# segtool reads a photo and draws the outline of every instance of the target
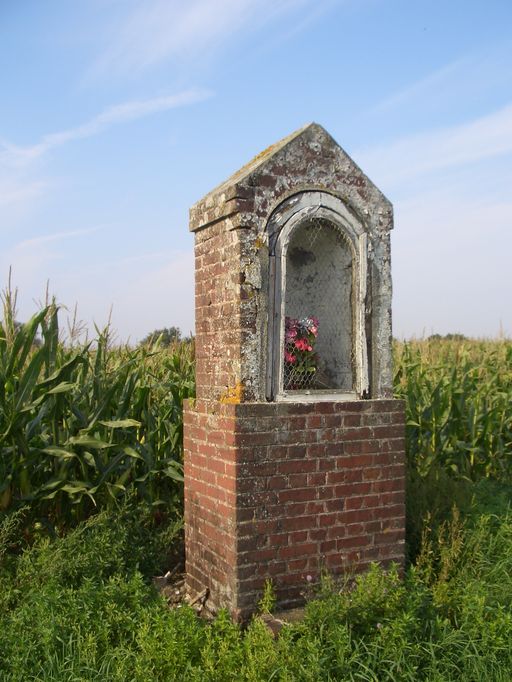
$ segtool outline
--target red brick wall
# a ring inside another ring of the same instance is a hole
[[[240,246],[237,230],[228,231],[226,221],[221,221],[196,234],[195,255],[195,302],[196,324],[196,381],[198,398],[219,399],[240,380],[240,358],[242,334],[240,328]]]
[[[400,400],[375,400],[347,402],[225,404],[200,399],[185,408],[185,509],[188,588],[193,594],[209,586],[213,605],[228,607],[235,617],[243,618],[251,612],[261,595],[266,578],[271,579],[281,608],[298,604],[309,577],[316,583],[323,568],[334,574],[366,568],[372,561],[403,563],[405,526],[404,489],[404,406]]]
[[[236,602],[237,583],[236,524],[236,482],[235,419],[233,410],[223,410],[224,414],[214,413],[211,408],[215,403],[197,400],[194,408],[184,408],[185,480],[185,521],[187,586],[190,594],[196,594],[208,586],[216,605],[224,606]]]
[[[254,244],[256,237],[240,227],[240,215],[223,219],[197,232],[195,236],[195,307],[196,329],[196,389],[198,398],[225,401],[255,400],[260,389],[259,382],[255,385],[241,365],[247,363],[248,349],[252,349],[253,356],[260,342],[261,332],[257,327],[258,296],[253,285],[246,280],[244,265],[250,263],[250,256],[254,257]]]

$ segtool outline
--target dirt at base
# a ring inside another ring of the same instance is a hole
[[[192,607],[200,617],[211,622],[217,614],[208,603],[209,593],[207,589],[195,596],[186,595],[186,576],[183,562],[179,562],[173,568],[164,575],[153,578],[153,583],[155,587],[165,600],[169,608],[179,608],[186,604]],[[264,613],[260,615],[261,620],[265,623],[276,638],[284,625],[300,622],[304,617],[304,608],[300,607],[274,613]]]
[[[191,606],[199,616],[208,620],[213,620],[216,614],[208,604],[209,590],[205,590],[201,593],[193,597],[186,593],[184,562],[179,562],[169,571],[164,575],[153,578],[153,584],[165,600],[169,608],[179,608],[184,604]]]

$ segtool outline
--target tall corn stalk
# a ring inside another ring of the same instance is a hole
[[[484,477],[508,480],[512,479],[512,343],[506,340],[486,341],[466,341],[426,340],[395,345],[395,396],[405,399],[407,424],[406,431],[409,463],[423,476],[436,464],[460,476],[474,480]]]
[[[46,306],[22,327],[15,323],[15,295],[8,291],[3,296],[4,320],[0,327],[0,512],[29,503],[33,511],[53,522],[65,525],[83,519],[96,508],[113,506],[131,489],[152,504],[176,508],[181,504],[182,458],[182,401],[193,394],[193,356],[189,345],[178,346],[170,351],[109,347],[109,329],[99,330],[94,343],[69,348],[59,341],[59,307],[53,302]]]

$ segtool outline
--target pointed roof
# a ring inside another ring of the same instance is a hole
[[[222,183],[213,189],[190,209],[190,227],[192,231],[250,206],[249,201],[259,194],[267,193],[269,201],[278,200],[281,193],[287,194],[308,189],[322,189],[344,197],[357,192],[360,198],[356,203],[387,206],[391,212],[391,204],[356,164],[321,125],[312,122],[266,148]]]
[[[219,193],[224,188],[242,181],[266,164],[268,160],[279,152],[295,139],[301,135],[307,130],[316,126],[322,128],[315,123],[309,123],[278,141],[272,144],[256,155],[247,163],[229,177],[222,183],[209,192],[206,196]]]

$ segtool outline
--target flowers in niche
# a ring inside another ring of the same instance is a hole
[[[319,326],[318,318],[311,316],[298,319],[286,316],[285,321],[285,340],[284,349],[285,371],[285,389],[295,390],[311,386],[317,367],[317,356],[314,350]]]

